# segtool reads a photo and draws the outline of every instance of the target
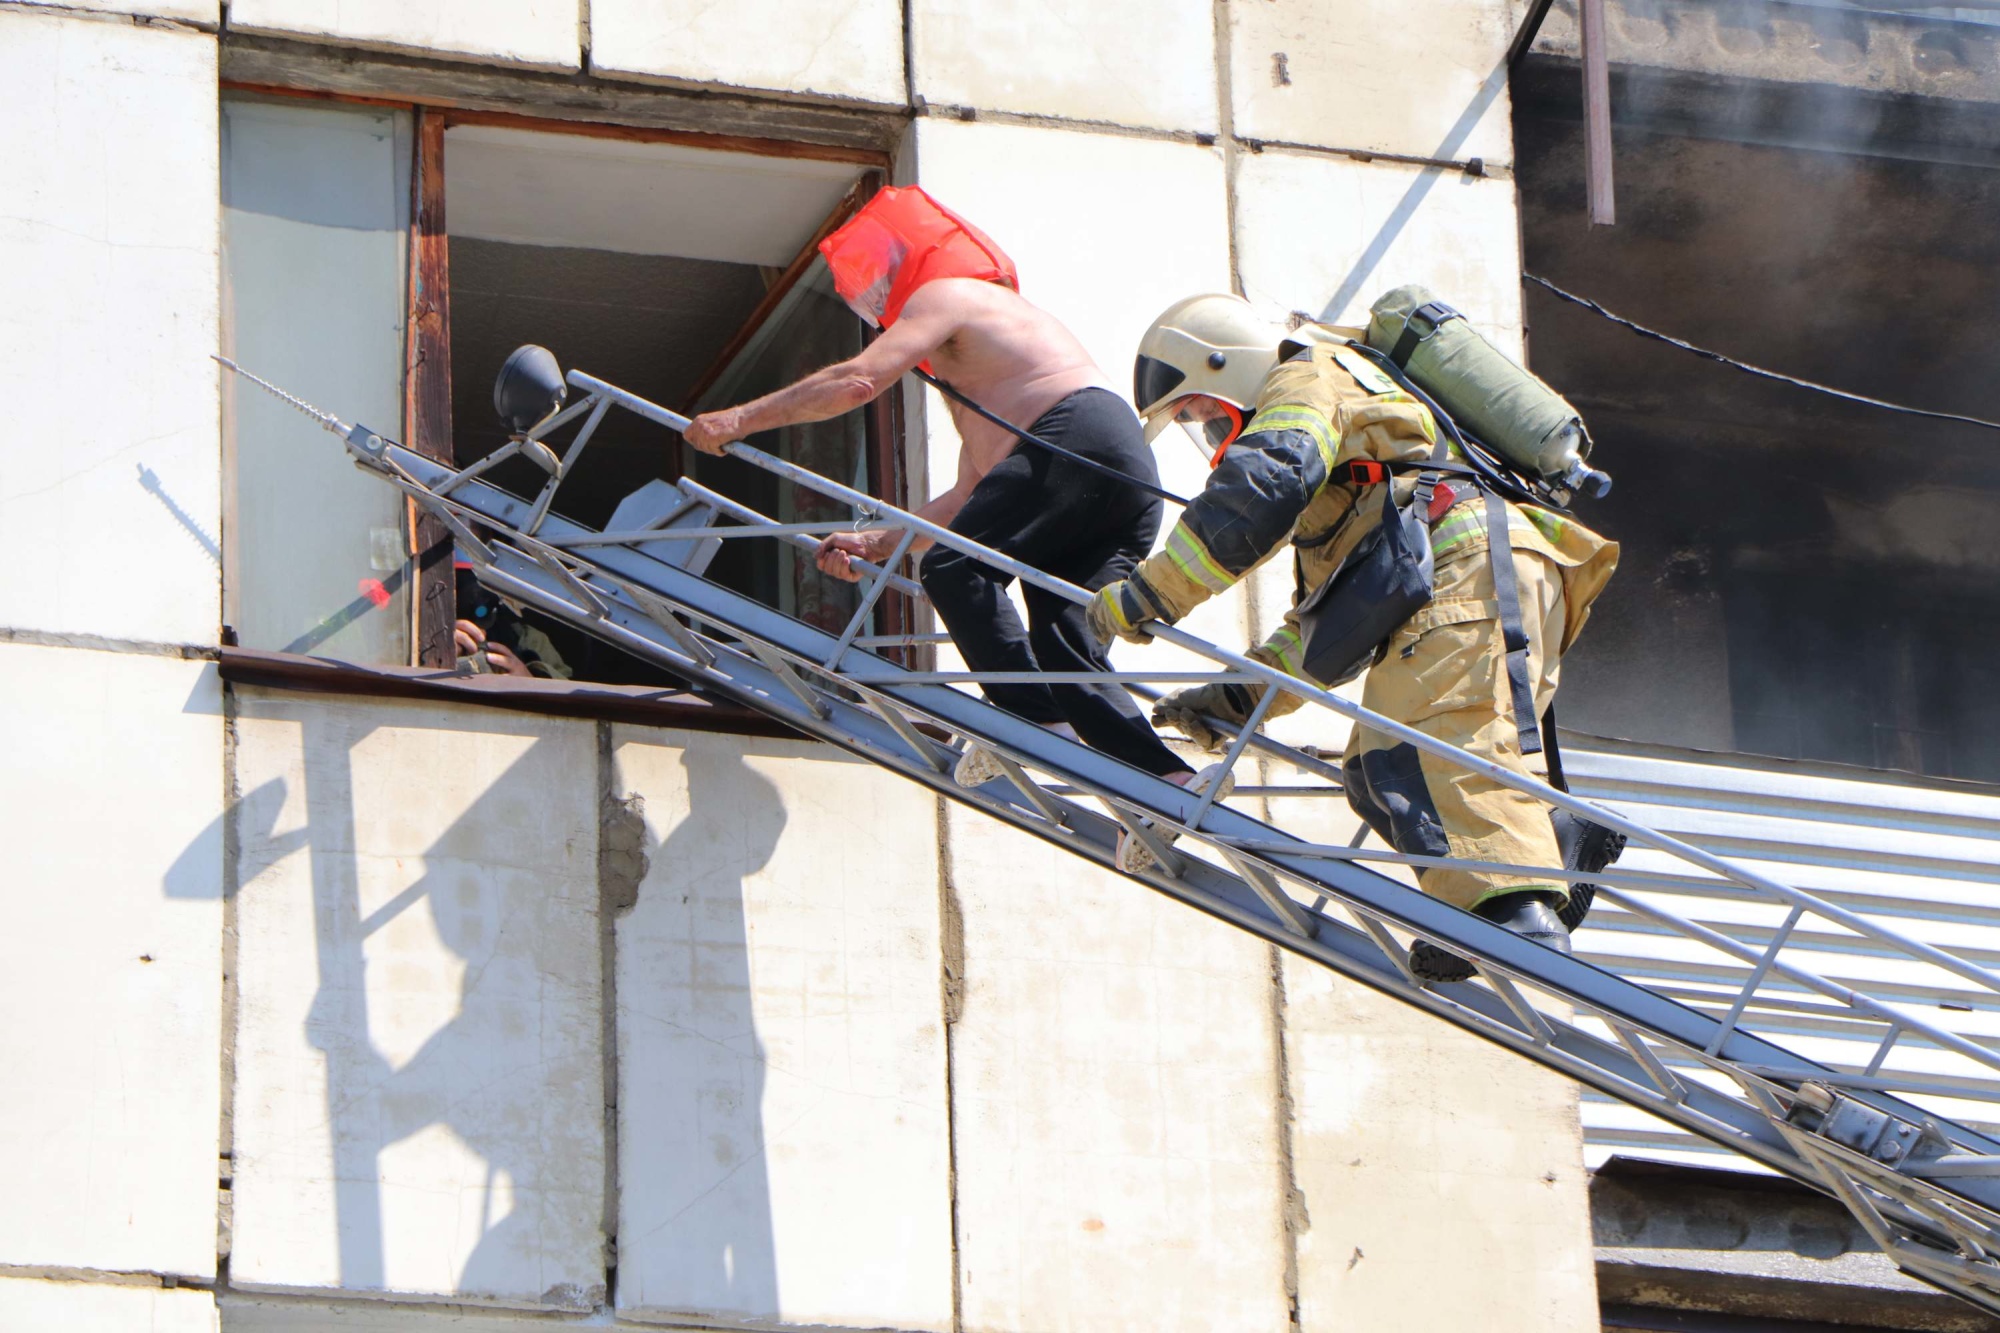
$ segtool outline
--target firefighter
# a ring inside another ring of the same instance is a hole
[[[1208,294],[1178,301],[1147,330],[1135,367],[1135,396],[1149,439],[1180,423],[1210,458],[1213,475],[1159,550],[1128,577],[1098,591],[1089,620],[1098,635],[1144,642],[1147,622],[1173,623],[1289,544],[1294,548],[1297,593],[1284,625],[1248,655],[1303,679],[1299,602],[1321,586],[1380,520],[1379,486],[1392,485],[1399,505],[1417,491],[1421,463],[1434,459],[1439,427],[1425,407],[1331,329],[1311,325],[1288,336],[1262,319],[1239,297]],[[1519,772],[1541,775],[1538,739],[1523,744],[1483,491],[1450,471],[1428,505],[1435,585],[1434,599],[1393,631],[1377,652],[1363,688],[1364,707]],[[1344,756],[1343,778],[1351,807],[1389,844],[1404,853],[1534,866],[1563,864],[1547,806],[1527,795],[1357,724]],[[1561,515],[1509,502],[1504,512],[1525,645],[1525,686],[1538,719],[1555,694],[1559,664],[1616,564],[1617,547]],[[1553,949],[1568,952],[1562,880],[1436,867],[1418,874],[1424,891]],[[1227,684],[1186,689],[1158,703],[1153,716],[1211,750],[1222,743],[1202,715],[1241,725],[1261,700],[1262,686]],[[1440,981],[1470,974],[1459,959],[1423,945],[1412,958]],[[1297,708],[1296,696],[1280,694],[1269,716]]]

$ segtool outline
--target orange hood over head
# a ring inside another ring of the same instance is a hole
[[[918,186],[883,188],[847,222],[824,239],[818,247],[828,264],[839,296],[863,319],[884,329],[895,322],[910,297],[925,283],[946,278],[967,278],[998,282],[1018,292],[1018,277],[1011,259],[978,229],[938,203]]]

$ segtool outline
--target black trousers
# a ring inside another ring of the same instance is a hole
[[[1150,551],[1159,530],[1163,503],[1155,497],[1023,441],[979,482],[950,527],[953,532],[1062,579],[1094,590],[1129,574]],[[921,562],[920,582],[969,668],[976,671],[1108,671],[1108,651],[1092,641],[1084,609],[1032,585],[1022,588],[1029,621],[1025,629],[1005,589],[1013,579],[965,554],[938,545]],[[983,689],[991,703],[1042,725],[1067,721],[1088,745],[1161,777],[1191,770],[1164,745],[1125,689],[1111,682],[1103,685],[990,684]],[[1157,486],[1156,466],[1133,411],[1110,391],[1092,387],[1066,397],[1029,427],[1033,434]]]

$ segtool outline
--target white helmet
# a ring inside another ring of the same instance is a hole
[[[1208,396],[1232,411],[1212,420],[1182,423],[1205,449],[1218,452],[1234,438],[1252,412],[1264,379],[1275,366],[1284,331],[1256,313],[1248,301],[1236,295],[1206,294],[1185,298],[1173,304],[1154,321],[1142,339],[1134,366],[1134,401],[1145,424],[1145,438],[1150,441],[1176,419],[1179,402],[1192,395]]]

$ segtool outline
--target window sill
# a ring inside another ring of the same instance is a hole
[[[360,664],[335,659],[224,646],[219,651],[219,674],[225,682],[275,689],[484,706],[550,715],[649,726],[798,739],[811,739],[753,710],[688,691],[488,675],[460,675],[434,668],[401,668]]]

